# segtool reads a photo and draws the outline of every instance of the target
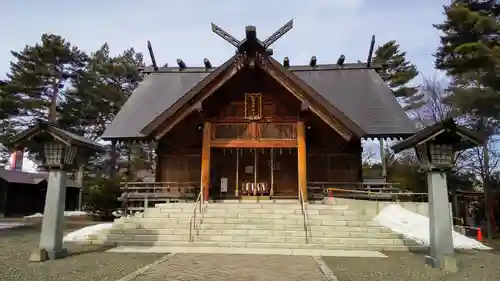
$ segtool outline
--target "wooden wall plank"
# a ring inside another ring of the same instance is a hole
[[[210,146],[211,138],[211,123],[205,121],[203,129],[202,154],[201,165],[201,187],[203,191],[204,200],[208,200],[209,196],[210,174],[210,160],[211,144]]]
[[[298,186],[302,191],[304,197],[304,201],[307,201],[307,156],[306,149],[305,128],[305,124],[300,120],[297,124],[297,138],[298,144],[297,148],[298,152]]]

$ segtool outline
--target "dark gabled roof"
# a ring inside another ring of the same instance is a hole
[[[47,173],[32,173],[14,170],[7,170],[0,167],[0,178],[9,183],[27,184],[34,185],[38,184],[44,181],[47,181],[48,175]],[[81,187],[76,183],[68,178],[66,181],[66,187]]]
[[[91,140],[84,137],[67,131],[57,127],[56,125],[40,120],[35,123],[36,124],[21,132],[13,137],[10,142],[18,146],[25,141],[34,137],[40,134],[48,133],[48,134],[61,140],[68,145],[74,145],[84,147],[91,150],[96,151],[103,151],[105,150],[103,146]]]
[[[392,136],[411,135],[417,131],[415,122],[411,121],[393,95],[391,90],[383,81],[377,72],[372,69],[361,68],[357,69],[335,70],[299,70],[292,72],[309,85],[317,92],[356,123],[365,133],[365,137],[374,136]]]
[[[146,76],[115,117],[111,124],[108,125],[104,133],[101,137],[104,139],[121,138],[141,138],[145,136],[140,131],[175,102],[207,76],[211,73],[204,71],[202,72],[176,73],[152,73]]]
[[[431,139],[435,139],[440,142],[445,142],[452,145],[455,150],[462,150],[482,145],[487,138],[484,134],[471,130],[463,126],[457,125],[452,119],[448,119],[423,129],[417,133],[393,145],[391,148],[396,153],[415,146],[420,143]]]
[[[365,137],[374,136],[400,136],[411,135],[417,131],[415,124],[411,121],[393,96],[391,91],[374,70],[366,68],[366,65],[348,64],[343,67],[335,65],[319,65],[315,67],[305,66],[292,66],[288,69],[351,120],[363,131]],[[226,62],[223,66],[214,69],[196,68],[187,68],[183,70],[176,68],[163,68],[156,72],[149,74],[132,95],[113,121],[106,129],[102,137],[103,139],[138,138],[146,137],[141,131],[167,109],[187,100],[188,92],[197,85],[204,84],[199,82],[208,80],[210,73],[224,70],[228,66]]]
[[[154,130],[166,120],[174,114],[187,103],[191,101],[201,90],[208,86],[211,82],[215,80],[220,76],[222,76],[230,70],[236,67],[238,62],[241,57],[239,55],[235,55],[232,57],[219,67],[215,69],[209,73],[205,76],[198,80],[195,85],[185,91],[179,93],[179,97],[175,98],[171,103],[168,103],[169,107],[163,107],[160,113],[155,115],[154,119],[141,129],[141,134],[147,135],[151,134]],[[183,77],[190,75],[184,75],[180,77]]]

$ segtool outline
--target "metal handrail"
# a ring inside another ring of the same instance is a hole
[[[309,241],[308,226],[308,220],[306,210],[304,206],[305,205],[304,201],[304,197],[303,192],[301,188],[299,188],[299,195],[301,206],[302,213],[304,218],[304,223],[305,237],[305,241],[307,245]]]
[[[193,210],[193,214],[190,219],[189,224],[189,241],[192,242],[194,241],[194,237],[192,231],[195,226],[196,226],[195,221],[196,223],[196,210],[198,206],[198,202],[199,204],[199,210],[200,214],[201,214],[203,210],[202,206],[202,202],[201,200],[203,191],[201,188],[198,196],[194,204]]]

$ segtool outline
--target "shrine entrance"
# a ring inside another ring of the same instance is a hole
[[[233,198],[266,200],[271,198],[280,198],[291,197],[295,198],[298,196],[297,163],[297,148],[224,148],[220,149],[214,148],[212,151],[212,175],[213,179],[211,196],[217,198]]]

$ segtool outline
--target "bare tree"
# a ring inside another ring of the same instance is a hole
[[[362,163],[365,164],[372,163],[373,161],[374,156],[375,158],[375,153],[372,151],[368,151],[370,150],[363,149],[362,156]]]
[[[438,79],[436,74],[431,77],[423,77],[423,82],[419,89],[424,101],[423,105],[413,110],[409,111],[410,116],[415,119],[422,128],[429,126],[453,116],[453,111],[450,104],[446,103],[446,99],[449,95],[445,81]]]

